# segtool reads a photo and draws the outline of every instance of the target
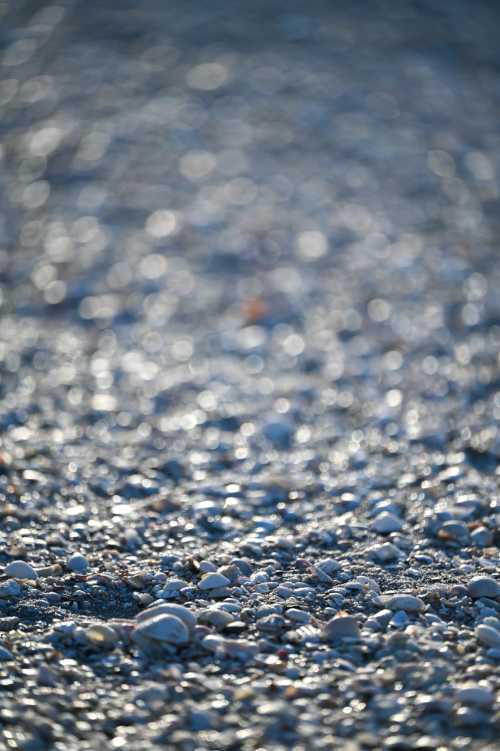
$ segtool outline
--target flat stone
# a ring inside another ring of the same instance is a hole
[[[333,641],[340,640],[346,638],[359,638],[360,632],[358,624],[355,618],[349,615],[337,616],[328,621],[323,628],[323,635],[326,640]]]
[[[485,624],[481,624],[476,627],[475,632],[477,638],[480,642],[486,646],[500,649],[500,631],[499,631],[491,626]]]
[[[34,580],[38,578],[38,574],[32,566],[25,562],[20,560],[16,560],[8,564],[5,569],[5,574],[9,577],[19,579],[30,579]]]
[[[475,599],[484,597],[493,598],[500,597],[500,585],[497,581],[490,577],[484,576],[476,576],[469,583],[467,588],[469,596]]]
[[[425,608],[425,603],[418,597],[408,594],[398,594],[394,595],[383,595],[378,598],[381,605],[393,611],[420,612]]]
[[[230,580],[222,574],[215,572],[210,572],[203,576],[201,580],[198,585],[199,589],[204,590],[209,590],[224,587],[230,584]]]

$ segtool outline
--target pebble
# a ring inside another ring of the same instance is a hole
[[[8,661],[14,659],[14,655],[5,647],[1,645],[0,646],[0,661]]]
[[[467,705],[484,706],[489,706],[495,701],[495,694],[491,686],[487,684],[468,684],[456,690],[455,697],[459,702]]]
[[[311,619],[311,615],[307,612],[303,610],[295,608],[290,608],[285,613],[286,617],[295,622],[302,623],[302,624],[309,623]]]
[[[68,560],[67,565],[70,570],[76,573],[83,574],[87,572],[89,565],[87,558],[79,553],[74,553]]]
[[[398,594],[394,595],[383,595],[377,598],[380,604],[393,611],[420,612],[425,609],[425,604],[421,598],[408,594]]]
[[[199,589],[204,590],[218,589],[219,588],[224,587],[230,584],[230,580],[225,576],[217,572],[211,572],[204,575],[198,585]]]
[[[136,618],[136,622],[141,623],[162,615],[172,615],[181,620],[188,630],[190,634],[193,634],[197,621],[197,617],[195,613],[182,605],[171,603],[164,603],[160,601],[159,603],[139,613]]]
[[[443,523],[438,532],[438,537],[444,540],[450,540],[460,542],[466,542],[469,538],[469,530],[465,523],[451,520]]]
[[[488,625],[481,624],[476,627],[475,632],[477,638],[480,642],[486,646],[494,648],[500,648],[500,631]]]
[[[336,616],[326,623],[323,628],[323,637],[329,641],[334,641],[346,638],[359,638],[360,632],[357,621],[353,616],[347,615],[342,616]]]
[[[393,543],[387,542],[380,545],[375,545],[370,549],[372,554],[376,560],[382,563],[386,563],[394,561],[399,559],[401,552]]]
[[[18,582],[13,580],[11,580],[4,582],[0,583],[0,599],[5,598],[16,597],[20,595],[22,591],[22,587]]]
[[[35,580],[38,578],[38,574],[32,566],[25,562],[20,560],[16,560],[8,564],[5,569],[5,574],[10,577],[18,579],[28,579]]]
[[[317,568],[324,573],[330,576],[341,569],[341,564],[336,560],[331,558],[327,558],[319,561],[316,567]]]
[[[232,639],[227,639],[217,635],[208,635],[202,639],[201,644],[203,648],[217,656],[222,657],[227,657],[245,662],[254,658],[258,653],[258,645],[249,641]]]
[[[484,576],[477,576],[470,581],[467,588],[468,593],[472,598],[476,599],[484,597],[492,598],[496,598],[500,597],[500,584],[492,578]]]
[[[84,629],[84,637],[89,644],[100,649],[112,649],[118,641],[118,634],[114,629],[104,624],[98,623],[94,623]]]
[[[396,611],[390,621],[391,625],[397,628],[401,628],[409,624],[409,619],[407,614],[404,610]]]
[[[402,521],[392,513],[384,512],[378,515],[371,524],[370,527],[372,530],[382,534],[388,534],[394,532],[400,531],[402,527]]]
[[[208,608],[200,611],[198,614],[198,623],[205,625],[211,625],[218,629],[223,629],[230,623],[234,621],[234,616],[224,610],[217,608]]]
[[[181,645],[186,644],[189,640],[189,632],[184,622],[179,618],[173,615],[167,614],[160,614],[139,622],[132,635],[134,640],[140,646],[148,642],[159,643],[164,642],[175,645]]]

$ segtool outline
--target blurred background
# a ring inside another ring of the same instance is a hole
[[[117,393],[134,397],[133,408],[145,416],[162,410],[178,384],[190,382],[204,415],[245,397],[269,399],[321,378],[323,406],[353,411],[365,398],[366,414],[398,415],[412,389],[426,392],[431,403],[428,420],[435,420],[441,403],[456,395],[464,412],[488,391],[492,415],[498,414],[499,283],[498,242],[500,223],[500,7],[497,2],[453,0],[343,1],[254,0],[247,2],[180,0],[31,2],[0,0],[1,219],[0,223],[1,337],[4,374],[17,405],[39,391],[75,410],[88,398],[99,415],[117,409]],[[426,409],[410,405],[409,431],[418,434]],[[131,419],[122,411],[118,422],[128,427]]]

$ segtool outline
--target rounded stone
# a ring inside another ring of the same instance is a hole
[[[103,649],[110,649],[114,647],[118,640],[118,634],[114,629],[104,624],[95,623],[84,629],[84,635],[89,644],[95,647]]]
[[[11,562],[6,566],[5,573],[8,577],[19,579],[30,579],[34,580],[38,578],[38,574],[33,567],[24,561],[17,560]]]
[[[85,556],[78,553],[74,553],[68,560],[67,563],[67,567],[72,571],[76,573],[83,574],[87,572],[89,566],[88,561]]]
[[[492,704],[495,699],[495,694],[491,686],[478,684],[468,684],[458,689],[455,695],[456,699],[463,704],[479,706],[488,706]]]
[[[373,531],[383,534],[388,534],[394,532],[400,531],[402,527],[402,521],[394,514],[387,512],[382,512],[373,521],[370,526]]]
[[[234,621],[234,616],[231,614],[219,608],[206,608],[198,613],[198,623],[215,627],[217,629],[223,629],[230,623]]]
[[[374,546],[371,550],[372,554],[375,558],[375,559],[381,563],[386,563],[394,561],[398,559],[400,555],[400,551],[393,543],[387,542],[380,545]]]
[[[470,581],[467,588],[468,589],[468,593],[472,598],[476,599],[484,597],[492,598],[496,598],[500,596],[500,585],[497,581],[490,577],[484,576],[477,576]]]
[[[137,622],[142,623],[163,615],[169,615],[174,616],[182,621],[190,633],[193,634],[197,621],[196,615],[189,609],[181,605],[170,603],[162,603],[153,606],[141,612],[136,618]]]
[[[491,626],[485,624],[481,624],[476,627],[475,632],[478,641],[485,645],[485,646],[500,649],[500,631],[499,631]]]
[[[156,642],[166,642],[170,644],[179,645],[186,644],[189,640],[189,632],[184,622],[179,618],[173,615],[166,614],[162,614],[143,621],[136,628],[134,634],[141,641],[145,640]]]

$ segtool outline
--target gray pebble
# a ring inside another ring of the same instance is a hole
[[[204,575],[198,585],[199,589],[204,590],[218,589],[219,588],[224,587],[230,584],[230,580],[222,574],[215,572],[211,572]]]
[[[381,604],[393,611],[421,612],[425,607],[425,603],[419,598],[409,594],[394,595],[383,595],[378,598]]]
[[[89,566],[87,558],[79,553],[75,553],[68,559],[67,564],[68,568],[73,572],[83,574],[87,572]]]
[[[18,579],[30,579],[34,580],[38,578],[38,575],[32,566],[25,562],[20,560],[16,560],[8,564],[5,569],[5,574],[10,577]]]
[[[401,530],[402,526],[401,520],[393,514],[388,512],[383,512],[376,517],[370,526],[372,530],[382,534],[387,534]]]
[[[494,628],[488,625],[480,624],[475,628],[475,633],[479,641],[486,646],[496,648],[500,648],[500,632]]]
[[[340,640],[346,638],[359,638],[360,632],[357,620],[352,616],[346,615],[344,616],[336,616],[325,624],[323,628],[323,635],[326,640],[331,641]]]
[[[179,618],[173,615],[167,614],[162,614],[140,622],[133,633],[133,638],[140,646],[146,642],[165,642],[176,645],[181,645],[189,642],[189,632],[184,622]]]
[[[136,621],[140,623],[151,620],[153,618],[163,615],[172,615],[179,619],[183,622],[190,633],[193,634],[197,621],[196,615],[190,610],[182,605],[171,603],[163,603],[159,603],[143,611],[136,617]]]
[[[469,583],[467,588],[469,596],[475,599],[485,597],[492,598],[496,598],[500,596],[500,585],[497,581],[490,577],[484,576],[476,576]]]

